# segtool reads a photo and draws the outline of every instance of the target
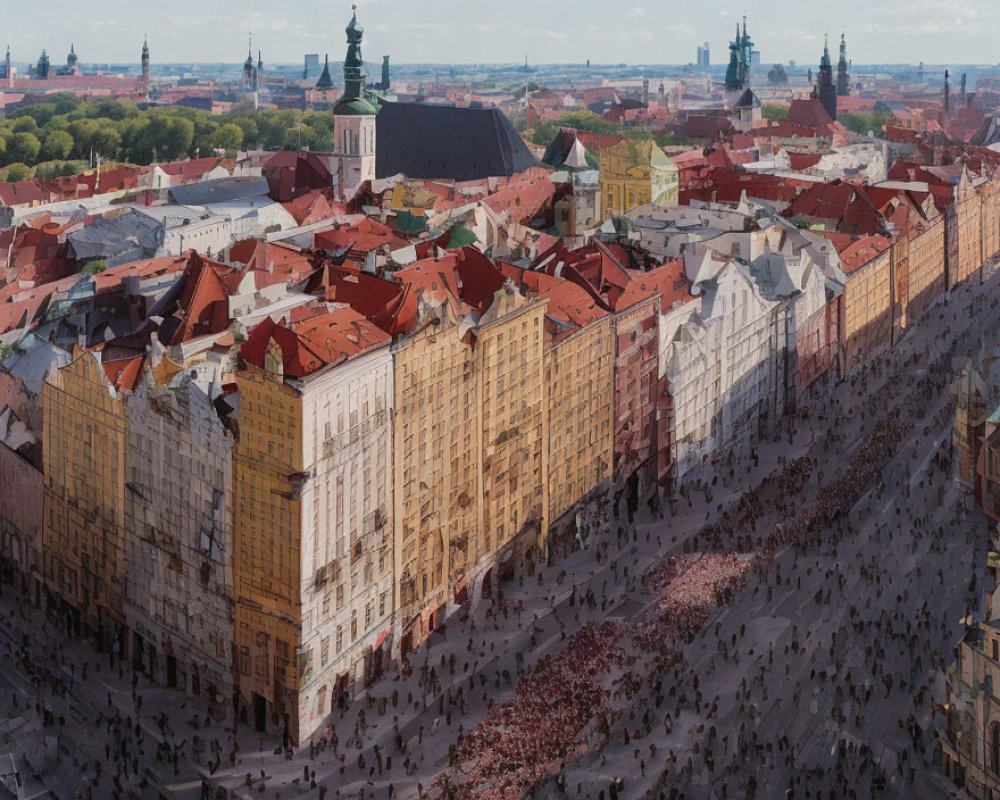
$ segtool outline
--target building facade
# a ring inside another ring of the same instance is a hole
[[[157,682],[207,699],[218,715],[230,715],[234,696],[234,623],[232,523],[232,438],[206,394],[189,380],[174,388],[154,389],[141,385],[127,403],[128,433],[128,476],[125,495],[125,520],[130,535],[126,566],[125,601],[126,624],[131,634],[130,652],[133,663]]]
[[[315,730],[341,697],[381,675],[390,658],[393,599],[393,505],[392,424],[394,393],[392,356],[386,343],[374,350],[310,377],[303,382],[303,471],[309,477],[302,487],[302,622],[299,719],[300,738]]]
[[[548,519],[553,523],[574,507],[578,500],[611,478],[614,453],[614,339],[611,316],[603,316],[552,342],[545,352],[545,378],[548,419],[547,454],[548,470]]]
[[[24,597],[37,604],[41,600],[39,580],[42,549],[43,503],[44,489],[43,473],[17,452],[0,443],[0,564],[14,581]]]
[[[623,214],[639,206],[651,203],[664,206],[677,206],[679,199],[679,175],[677,167],[654,142],[625,139],[615,145],[602,149],[600,155],[600,174],[602,213],[603,219]]]
[[[889,343],[892,309],[891,251],[888,240],[870,236],[868,241],[859,242],[840,254],[847,278],[841,302],[841,336],[845,362],[844,369],[848,372],[870,356],[874,350]]]
[[[945,215],[937,214],[911,228],[908,265],[908,301],[907,316],[909,320],[917,320],[945,289]]]
[[[78,352],[70,364],[49,375],[43,387],[43,403],[46,413],[43,437],[45,472],[44,502],[45,516],[42,544],[42,571],[51,609],[63,614],[71,631],[94,639],[100,648],[125,655],[124,584],[128,552],[125,519],[124,487],[127,476],[127,444],[125,398],[109,380],[100,361],[100,351]]]
[[[396,407],[395,452],[396,496],[395,542],[398,624],[400,628],[400,651],[404,656],[438,627],[448,613],[466,601],[493,590],[497,578],[544,551],[548,511],[545,448],[549,420],[545,403],[543,316],[547,301],[529,301],[509,286],[499,290],[473,330],[460,325],[449,303],[427,316],[419,327],[394,346]]]

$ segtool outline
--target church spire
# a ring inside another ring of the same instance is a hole
[[[849,77],[845,35],[842,33],[840,44],[840,53],[838,65],[837,82],[836,87],[838,96],[846,96],[850,94],[850,84]]]
[[[353,14],[351,20],[346,29],[348,47],[347,56],[344,63],[344,80],[345,88],[343,100],[361,99],[364,85],[364,67],[361,50],[361,46],[364,30],[359,24],[357,18],[357,5],[352,5]]]
[[[837,92],[834,84],[832,66],[829,50],[827,35],[824,42],[824,50],[819,69],[816,86],[813,91],[813,99],[819,99],[825,109],[832,120],[837,120]]]
[[[944,75],[944,85],[943,108],[944,115],[947,116],[950,114],[950,95],[949,72],[946,68]]]
[[[352,18],[345,31],[348,45],[347,53],[344,63],[344,93],[335,106],[334,113],[338,115],[356,114],[361,115],[376,114],[378,110],[366,96],[365,89],[365,72],[361,49],[364,31],[357,19],[357,6],[354,4]]]
[[[328,54],[326,54],[324,62],[324,67],[320,76],[315,86],[316,89],[323,90],[330,90],[333,86],[332,77],[329,70],[329,63]]]

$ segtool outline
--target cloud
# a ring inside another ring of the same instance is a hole
[[[638,18],[645,17],[646,15],[645,9],[641,7],[632,7],[625,12],[625,16],[629,18]]]

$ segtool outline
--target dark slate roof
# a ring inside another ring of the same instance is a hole
[[[450,106],[384,102],[377,117],[376,176],[383,179],[401,173],[413,179],[450,179],[461,181],[513,175],[537,165],[536,161],[506,117],[497,109],[462,108]]]

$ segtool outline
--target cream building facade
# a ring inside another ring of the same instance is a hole
[[[125,495],[125,519],[130,534],[126,565],[125,604],[126,623],[131,634],[130,650],[132,662],[160,683],[206,698],[219,715],[231,715],[234,689],[234,626],[232,517],[232,437],[207,396],[194,382],[182,378],[178,385],[157,390],[141,383],[128,403],[128,478]]]

